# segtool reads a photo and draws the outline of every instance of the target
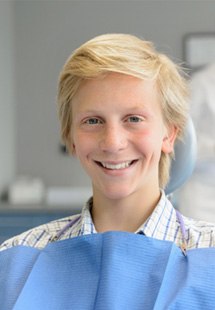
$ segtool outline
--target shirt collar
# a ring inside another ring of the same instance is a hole
[[[174,209],[171,203],[162,189],[161,192],[161,197],[157,205],[152,213],[146,221],[140,227],[136,232],[137,233],[146,235],[147,237],[151,237],[164,240],[164,239],[169,240],[173,239],[172,238],[172,232],[175,231],[176,227],[176,215],[174,211]]]
[[[94,225],[91,214],[91,211],[93,200],[92,196],[85,204],[82,210],[81,219],[81,224],[80,231],[79,235],[84,235],[88,234],[97,233],[97,232]]]
[[[152,213],[149,217],[139,228],[135,233],[142,234],[147,235],[145,236],[152,237],[162,239],[170,225],[176,221],[169,221],[176,214],[172,211],[174,210],[172,205],[166,196],[164,191],[161,189],[161,197],[157,205]],[[82,210],[80,235],[90,234],[97,233],[96,229],[94,225],[90,211],[92,207],[93,198],[91,197],[84,206]]]

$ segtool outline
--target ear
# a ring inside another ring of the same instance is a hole
[[[74,142],[73,142],[71,138],[70,140],[67,144],[67,148],[70,155],[75,156],[76,156],[76,151]]]
[[[72,156],[76,156],[76,150],[75,145],[73,142],[72,145],[70,147],[70,153]]]
[[[174,126],[170,126],[166,131],[166,133],[163,139],[162,147],[162,151],[167,154],[172,153],[174,149],[174,143],[176,139],[178,133],[178,129]]]
[[[76,156],[76,150],[74,141],[72,132],[72,128],[71,128],[66,140],[67,144],[66,144],[68,151],[71,156]]]

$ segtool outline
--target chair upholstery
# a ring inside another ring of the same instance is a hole
[[[172,162],[170,173],[170,179],[165,189],[166,194],[171,194],[177,189],[181,187],[189,178],[191,176],[195,166],[197,153],[197,145],[196,134],[194,126],[191,118],[189,118],[186,128],[184,137],[183,141],[178,141],[175,146],[175,157]]]

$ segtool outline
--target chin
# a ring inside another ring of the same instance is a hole
[[[132,192],[130,188],[128,189],[124,189],[126,188],[118,190],[117,189],[116,187],[115,189],[107,191],[107,188],[103,193],[103,195],[107,198],[111,200],[121,200],[126,198],[132,195],[133,192]]]

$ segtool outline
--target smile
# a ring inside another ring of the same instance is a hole
[[[111,170],[120,170],[125,169],[131,166],[135,161],[133,160],[131,161],[127,161],[119,163],[113,164],[115,163],[101,162],[95,162],[104,168]]]

